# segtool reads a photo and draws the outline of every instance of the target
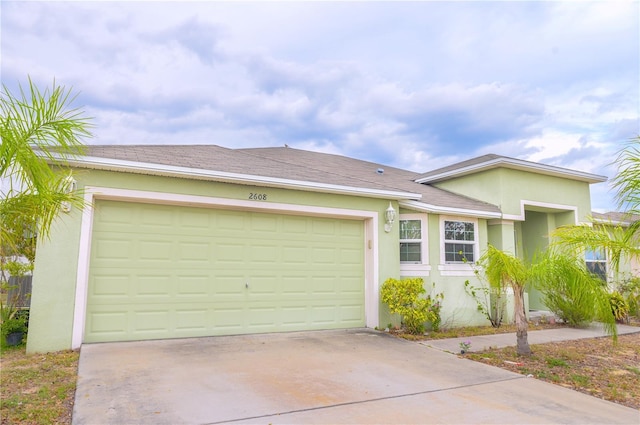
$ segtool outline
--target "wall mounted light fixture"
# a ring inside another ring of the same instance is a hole
[[[389,206],[386,210],[384,215],[385,217],[385,232],[390,232],[391,230],[396,217],[396,213],[390,201]]]
[[[67,194],[71,193],[77,190],[77,182],[71,175],[65,178],[63,191]],[[67,201],[63,201],[61,206],[61,210],[66,213],[69,213],[71,210],[71,203]]]

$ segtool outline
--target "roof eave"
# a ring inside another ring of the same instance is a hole
[[[541,174],[572,179],[585,182],[590,184],[603,182],[607,181],[607,177],[599,175],[542,164],[528,162],[511,158],[497,158],[488,161],[433,175],[415,180],[418,183],[435,183],[450,179],[491,169],[502,167]]]
[[[172,166],[160,164],[96,157],[85,156],[70,159],[61,157],[53,159],[59,160],[69,166],[74,167],[95,169],[162,176],[186,178],[267,187],[292,189],[337,194],[398,200],[403,199],[421,199],[422,195],[417,193],[357,187],[271,177],[200,169],[196,168]]]
[[[400,207],[422,212],[438,214],[444,214],[480,218],[493,219],[502,218],[502,213],[496,211],[476,210],[465,208],[446,207],[433,205],[418,201],[410,200],[401,200],[399,203]]]

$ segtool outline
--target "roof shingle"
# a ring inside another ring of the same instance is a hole
[[[434,206],[489,212],[499,212],[499,208],[494,205],[450,192],[427,184],[419,184],[414,181],[421,174],[406,170],[338,155],[314,152],[285,147],[230,149],[215,145],[88,145],[85,153],[86,157],[108,158],[112,160],[161,165],[284,179],[378,190],[403,191],[422,195],[421,201]],[[385,171],[379,173],[379,168]]]

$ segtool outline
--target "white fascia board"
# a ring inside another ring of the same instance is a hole
[[[591,217],[591,219],[594,224],[604,225],[617,226],[624,227],[628,227],[633,223],[629,221],[614,220],[610,220],[602,218],[597,218]]]
[[[502,213],[498,212],[475,210],[451,207],[436,206],[422,202],[409,200],[401,200],[399,203],[400,207],[423,212],[438,214],[455,215],[469,217],[492,219],[502,218]]]
[[[226,172],[139,162],[87,156],[85,157],[63,160],[67,165],[77,167],[128,172],[143,174],[204,180],[240,184],[272,187],[358,196],[399,200],[400,199],[421,199],[422,195],[416,193],[365,188],[279,178]]]
[[[418,183],[434,183],[448,179],[482,171],[502,166],[502,167],[559,177],[582,181],[589,183],[598,183],[607,181],[607,177],[599,175],[568,169],[542,164],[533,163],[526,161],[509,158],[497,158],[488,161],[441,173],[415,180]]]

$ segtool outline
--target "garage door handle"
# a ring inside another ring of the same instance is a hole
[[[249,283],[247,283],[249,282],[245,283],[245,286],[248,290],[249,286]]]

